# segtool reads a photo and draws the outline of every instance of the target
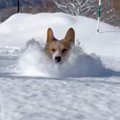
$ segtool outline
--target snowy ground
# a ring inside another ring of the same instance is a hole
[[[0,87],[2,95],[1,104],[1,119],[4,120],[59,120],[112,120],[119,120],[120,118],[120,92],[119,94],[120,88],[120,83],[118,78],[113,78],[105,79],[95,79],[91,78],[87,79],[77,79],[79,80],[67,79],[62,80],[60,79],[44,79],[40,78],[36,79],[32,78],[1,78],[1,82]],[[113,80],[116,79],[116,81]]]
[[[96,25],[97,21],[89,18],[79,16],[75,17],[61,13],[50,14],[46,13],[33,15],[27,14],[17,14],[12,16],[7,20],[3,23],[0,24],[0,120],[59,120],[119,120],[120,118],[120,59],[120,28],[116,28],[101,22],[101,29],[100,33],[96,33]],[[59,39],[63,38],[66,32],[69,27],[73,27],[75,29],[76,37],[76,44],[73,48],[70,56],[67,62],[63,63],[62,65],[58,65],[48,60],[44,54],[43,49],[45,44],[46,38],[46,34],[48,27],[52,28],[56,37]],[[26,42],[33,38],[40,42],[40,46],[36,45],[35,41],[31,43],[29,47],[26,47]]]

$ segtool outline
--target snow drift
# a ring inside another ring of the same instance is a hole
[[[93,19],[81,16],[74,16],[62,13],[44,13],[32,14],[18,13],[20,14],[15,14],[13,15],[8,19],[4,22],[0,24],[0,47],[5,47],[7,46],[12,47],[16,47],[20,48],[24,46],[26,42],[27,41],[33,38],[40,40],[39,41],[39,42],[45,43],[47,30],[50,26],[52,28],[55,35],[58,39],[60,39],[64,37],[66,32],[68,28],[73,27],[75,31],[76,40],[79,40],[85,52],[90,54],[94,53],[98,55],[111,56],[120,56],[119,48],[120,44],[119,35],[120,37],[120,29],[116,27],[106,24],[101,22],[100,27],[100,33],[96,33],[96,29],[97,21]]]
[[[55,63],[46,56],[44,52],[44,48],[41,46],[39,42],[33,39],[29,41],[28,41],[20,56],[19,57],[15,72],[17,68],[17,70],[18,74],[30,76],[34,76],[51,77],[78,77],[87,76],[85,77],[105,76],[106,72],[105,72],[106,70],[99,57],[98,57],[94,54],[89,55],[84,53],[80,46],[73,46],[69,57],[68,60],[61,64],[59,64]]]
[[[120,34],[120,29],[101,22],[101,29],[100,33],[96,33],[96,24],[97,24],[96,20],[80,16],[73,16],[62,13],[56,13],[52,14],[48,13],[42,13],[33,15],[29,14],[21,14],[16,14],[12,16],[4,22],[0,24],[0,53],[5,52],[14,52],[24,47],[28,40],[35,38],[40,43],[32,43],[27,47],[22,52],[20,56],[18,54],[19,59],[17,63],[15,61],[16,67],[9,67],[7,71],[12,71],[12,72],[24,75],[39,76],[61,77],[65,77],[96,76],[103,76],[116,75],[116,71],[120,71],[120,64],[119,59],[120,54],[119,50],[120,42],[119,38]],[[47,30],[50,26],[53,30],[54,34],[57,39],[62,39],[65,35],[68,28],[73,27],[75,31],[76,41],[75,39],[76,44],[71,52],[70,59],[69,57],[68,61],[61,65],[57,65],[48,60],[44,54],[43,50],[46,40],[47,34]],[[80,42],[80,46],[77,45],[77,41]],[[3,48],[7,48],[7,51],[5,49]],[[83,49],[81,52],[81,48]],[[114,70],[112,71],[108,69]]]

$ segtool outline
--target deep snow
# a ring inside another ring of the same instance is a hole
[[[9,54],[11,48],[11,52],[17,53],[19,49],[24,49],[25,46],[28,40],[35,39],[40,42],[40,47],[38,48],[34,47],[34,45],[33,45],[25,51],[24,51],[22,55],[20,55],[17,65],[13,65],[16,66],[9,71],[14,72],[16,72],[22,75],[33,76],[41,76],[68,77],[93,76],[114,76],[116,75],[115,71],[119,71],[120,65],[118,60],[120,55],[119,48],[120,41],[119,40],[120,33],[120,29],[103,23],[101,25],[101,29],[100,33],[96,33],[96,27],[97,21],[95,20],[84,17],[78,16],[74,17],[66,14],[61,13],[57,13],[51,14],[46,13],[42,14],[38,14],[34,15],[26,14],[16,14],[12,16],[7,20],[4,23],[0,24],[0,44],[2,49],[1,50],[3,53],[3,49],[8,48],[8,52]],[[55,37],[59,39],[65,38],[64,37],[69,27],[73,27],[75,29],[76,39],[76,45],[73,50],[69,59],[69,61],[61,66],[59,66],[46,60],[45,59],[44,52],[43,54],[42,50],[44,47],[46,40],[46,33],[49,26],[53,29]],[[107,70],[110,69],[114,71]],[[79,45],[80,42],[80,47]],[[82,47],[82,52],[81,50]],[[93,53],[92,55],[90,54]],[[113,59],[114,56],[114,61]],[[116,65],[117,62],[117,67]]]
[[[69,57],[68,60],[60,64],[57,64],[53,61],[48,58],[44,52],[44,50],[38,42],[33,39],[27,42],[27,46],[21,51],[21,55],[19,55],[18,62],[14,68],[14,71],[18,71],[18,74],[30,76],[34,76],[51,77],[71,77],[92,76],[92,77],[97,76],[107,75],[107,69],[105,72],[105,68],[101,61],[97,56],[93,55],[90,56],[90,55],[85,54],[79,46],[74,46],[72,49]]]
[[[119,120],[120,118],[120,83],[118,78],[114,78],[106,79],[92,79],[94,78],[73,80],[65,79],[67,80],[55,79],[48,79],[20,78],[1,78],[0,83],[0,89],[2,94],[1,105],[1,120],[56,120]]]
[[[119,50],[120,42],[120,29],[101,22],[100,34],[96,32],[96,27],[97,21],[93,19],[88,18],[79,16],[75,17],[62,13],[43,13],[34,15],[28,14],[16,14],[12,16],[7,20],[0,24],[0,116],[1,120],[43,120],[107,120],[120,120],[120,109],[119,105],[120,97],[119,91],[120,87],[119,79],[120,73],[120,62],[119,58],[120,54]],[[56,38],[61,39],[64,37],[66,32],[69,27],[73,27],[75,29],[76,37],[76,44],[71,51],[69,59],[64,63],[60,65],[54,63],[48,59],[45,55],[43,50],[46,40],[46,34],[48,27],[52,28]],[[31,41],[31,39],[35,39],[26,47],[26,43]],[[87,77],[89,78],[83,78],[83,76]],[[38,40],[37,44],[35,40]]]

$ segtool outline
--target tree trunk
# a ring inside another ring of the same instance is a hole
[[[19,14],[20,10],[20,0],[17,0],[17,11]]]

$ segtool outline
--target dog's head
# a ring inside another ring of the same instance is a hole
[[[62,62],[66,59],[68,58],[69,52],[71,49],[72,45],[74,45],[75,41],[75,33],[73,29],[74,28],[70,28],[67,32],[64,38],[65,39],[59,40],[54,37],[54,36],[53,32],[51,28],[49,28],[47,32],[47,41],[46,43],[45,50],[49,57],[53,60],[58,63]]]

